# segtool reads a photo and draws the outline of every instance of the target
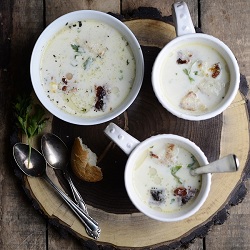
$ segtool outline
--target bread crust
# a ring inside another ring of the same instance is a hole
[[[99,181],[103,179],[103,175],[100,167],[97,166],[90,163],[92,160],[92,163],[95,162],[96,165],[96,156],[87,146],[82,143],[82,139],[80,137],[76,137],[74,142],[71,153],[71,166],[73,171],[76,176],[82,180],[89,182],[95,182]],[[92,154],[95,158],[95,159],[90,159],[91,155]]]

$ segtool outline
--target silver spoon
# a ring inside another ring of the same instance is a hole
[[[191,175],[195,176],[196,175],[207,173],[217,173],[230,172],[234,172],[238,171],[239,167],[239,161],[235,154],[230,154],[226,156],[209,164],[205,166],[199,167],[195,169],[190,170]]]
[[[95,239],[99,237],[101,230],[99,227],[97,222],[87,214],[80,208],[60,189],[53,183],[46,173],[46,162],[44,158],[40,152],[33,148],[31,148],[31,152],[30,161],[28,160],[29,152],[29,146],[25,144],[21,143],[16,143],[13,148],[13,155],[16,162],[20,169],[27,175],[33,177],[40,177],[49,183],[74,212],[83,223],[85,226],[87,234]]]
[[[55,169],[58,169],[62,171],[71,188],[74,198],[79,207],[85,211],[85,213],[88,213],[87,208],[87,207],[80,194],[73,183],[67,169],[67,166],[69,162],[69,152],[67,147],[63,141],[57,136],[56,135],[51,133],[47,133],[42,136],[41,143],[41,147],[42,153],[49,166]]]

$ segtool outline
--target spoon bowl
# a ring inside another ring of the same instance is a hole
[[[54,134],[50,133],[49,133],[42,135],[41,143],[41,147],[42,153],[48,164],[52,168],[61,170],[69,184],[73,194],[75,200],[79,206],[79,207],[85,211],[85,213],[88,213],[87,208],[87,207],[80,194],[73,183],[71,178],[68,172],[67,168],[69,161],[70,158],[69,151],[66,145],[59,137]]]
[[[28,157],[29,153],[29,148],[26,144],[18,143],[14,145],[13,151],[13,155],[16,162],[19,167],[22,171],[24,173],[29,176],[36,177],[42,177],[46,172],[46,162],[42,155],[37,151],[35,150],[31,150],[31,157],[29,161]]]
[[[47,133],[42,136],[41,143],[41,147],[42,153],[48,163],[52,168],[57,169],[64,171],[68,168],[67,167],[70,158],[68,149],[65,143],[57,136],[51,133]]]

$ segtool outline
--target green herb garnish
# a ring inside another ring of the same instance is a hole
[[[88,59],[83,63],[83,66],[84,70],[88,69],[93,61],[94,61],[94,59],[90,57],[86,58]]]
[[[192,163],[188,164],[187,167],[191,169],[193,169],[195,164],[197,163],[197,160],[196,159],[192,154],[191,159],[192,159]]]
[[[80,46],[79,45],[71,44],[72,49],[76,52],[78,52]]]
[[[188,77],[190,82],[194,81],[194,80],[190,75],[192,71],[192,69],[194,65],[197,61],[195,61],[195,62],[191,64],[190,70],[186,69],[187,68],[183,69],[183,71]],[[194,71],[194,73],[193,71],[194,75],[198,75],[198,71]]]
[[[176,201],[175,200],[174,198],[172,199],[171,200],[170,204],[171,204]]]
[[[29,148],[28,164],[29,166],[31,151],[31,141],[33,137],[41,132],[45,126],[46,122],[49,118],[44,118],[45,112],[43,108],[38,104],[33,104],[32,99],[30,96],[18,96],[13,106],[14,106],[14,113],[17,119],[17,125],[27,137]]]
[[[188,77],[190,81],[191,82],[195,80],[190,76],[190,71],[186,70],[188,69],[183,69],[183,71]]]
[[[182,184],[182,182],[178,176],[176,176],[176,173],[183,167],[179,165],[176,166],[171,168],[171,173],[178,182],[178,183]]]

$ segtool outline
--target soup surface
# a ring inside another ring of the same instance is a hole
[[[174,144],[170,144],[165,142],[157,142],[144,151],[141,156],[136,162],[136,165],[133,174],[133,183],[137,194],[143,202],[153,209],[158,211],[170,213],[179,211],[182,208],[190,205],[198,194],[201,186],[201,175],[195,176],[190,176],[190,169],[199,167],[199,164],[193,155],[185,149]]]
[[[129,93],[133,84],[135,76],[135,59],[129,44],[126,40],[119,32],[109,25],[93,20],[85,20],[72,23],[66,23],[64,27],[50,40],[45,49],[41,61],[40,72],[43,86],[48,98],[57,106],[64,111],[78,116],[91,117],[100,116],[113,110],[122,103]]]
[[[230,78],[228,67],[223,57],[214,49],[205,45],[193,43],[182,46],[174,50],[166,57],[161,70],[161,87],[165,97],[180,111],[189,114],[199,115],[211,111],[222,101],[228,90]]]

